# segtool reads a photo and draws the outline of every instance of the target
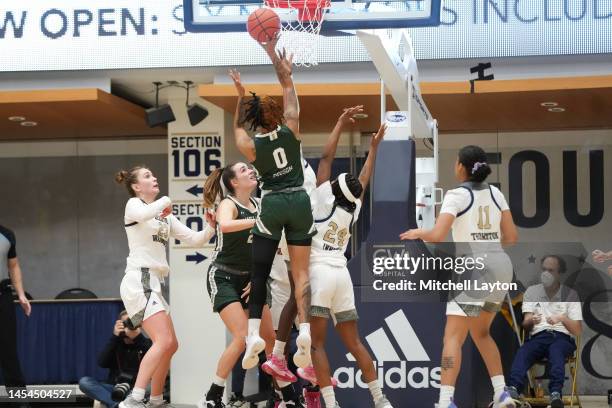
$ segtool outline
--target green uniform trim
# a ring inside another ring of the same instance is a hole
[[[298,187],[303,185],[304,181],[301,148],[301,143],[287,126],[281,125],[274,131],[264,134],[257,134],[254,139],[256,154],[256,160],[252,162],[258,172],[260,177],[261,189],[274,191],[292,187]]]
[[[213,263],[209,267],[207,275],[207,290],[211,300],[214,312],[219,313],[228,305],[235,302],[239,302],[243,309],[247,309],[246,299],[241,297],[243,290],[250,282],[250,275],[234,275],[218,269]]]
[[[252,231],[254,234],[275,240],[280,240],[284,229],[287,242],[307,240],[316,234],[316,229],[313,219],[310,199],[307,193],[302,188],[294,192],[291,188],[290,191],[278,192],[273,192],[265,194],[261,202],[261,209],[255,225]]]

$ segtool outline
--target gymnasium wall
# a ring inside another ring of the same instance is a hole
[[[119,297],[119,283],[123,275],[128,251],[123,221],[124,206],[128,198],[126,189],[113,181],[115,171],[140,163],[145,163],[160,177],[162,194],[167,194],[166,177],[167,173],[166,140],[137,140],[139,141],[0,143],[0,184],[2,191],[0,202],[0,223],[14,230],[17,238],[17,250],[24,277],[25,289],[36,299],[50,299],[67,288],[80,287],[90,289],[100,297]]]

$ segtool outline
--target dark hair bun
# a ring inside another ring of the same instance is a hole
[[[115,181],[119,184],[120,184],[124,183],[128,176],[128,172],[124,170],[121,170],[115,174]]]
[[[491,174],[492,171],[488,163],[483,163],[478,166],[477,170],[474,171],[471,176],[471,180],[475,182],[481,182],[485,181],[487,177]]]

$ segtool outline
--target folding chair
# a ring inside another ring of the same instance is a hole
[[[535,378],[545,378],[547,371],[547,367],[548,363],[547,359],[537,360],[528,372],[529,383],[527,387],[527,396],[523,399],[525,407],[534,406],[548,406],[549,402],[549,397],[536,397],[536,391],[534,385]],[[565,406],[582,408],[578,393],[577,376],[579,365],[579,355],[581,339],[578,335],[575,340],[576,342],[576,350],[573,355],[566,359],[566,366],[570,369],[565,372],[569,372],[569,378],[571,381],[571,395],[562,397]],[[536,377],[536,372],[537,367],[544,367],[544,372],[541,377]]]

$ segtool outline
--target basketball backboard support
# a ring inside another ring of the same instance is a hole
[[[437,124],[428,109],[422,97],[419,82],[419,75],[411,38],[407,29],[400,30],[360,30],[356,33],[366,49],[386,88],[390,92],[400,111],[408,112],[405,120],[409,121],[410,137],[417,138],[433,138],[436,131]],[[392,128],[394,122],[403,122],[397,115],[385,118]]]
[[[369,54],[372,61],[375,66],[386,89],[390,92],[400,111],[394,111],[386,112],[384,108],[384,96],[381,96],[381,109],[384,116],[380,119],[388,125],[384,140],[430,139],[433,157],[417,158],[415,165],[416,197],[416,216],[418,228],[432,228],[435,222],[435,205],[440,203],[436,201],[438,176],[439,160],[438,127],[437,122],[430,113],[422,97],[419,82],[419,75],[412,42],[410,35],[407,29],[399,30],[360,30],[356,33]]]
[[[441,0],[331,0],[331,7],[326,10],[320,34],[332,33],[344,30],[417,27],[424,26],[439,26],[440,20]],[[190,32],[246,32],[246,24],[249,14],[263,6],[264,0],[184,0],[184,18],[186,30]],[[284,23],[291,23],[297,20],[297,14],[286,9],[275,9]]]

